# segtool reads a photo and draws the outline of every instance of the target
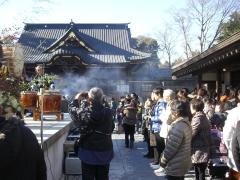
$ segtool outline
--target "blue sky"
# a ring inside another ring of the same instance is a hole
[[[46,3],[45,0],[38,0],[37,3],[32,0],[9,0],[0,6],[0,28],[16,25],[20,26],[23,22],[42,23],[69,23],[72,18],[75,23],[130,23],[129,27],[131,28],[132,36],[143,35],[153,35],[163,27],[165,23],[170,21],[170,13],[173,7],[180,8],[184,6],[185,0],[51,0],[51,3]],[[34,13],[39,6],[45,10],[39,13]],[[0,4],[4,1],[0,0]]]

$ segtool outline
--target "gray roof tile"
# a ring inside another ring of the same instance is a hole
[[[80,57],[86,61],[93,63],[127,63],[136,60],[146,59],[152,56],[148,53],[144,53],[131,48],[130,43],[130,29],[128,28],[128,24],[26,24],[25,29],[20,38],[19,43],[23,45],[24,50],[25,60],[26,63],[42,63],[50,61],[52,57],[58,54],[74,54]],[[81,40],[94,49],[94,52],[89,52],[74,48],[69,49],[61,47],[63,49],[59,49],[54,52],[44,54],[43,52],[50,47],[55,43],[62,40],[61,39],[68,30],[74,30],[81,39]]]

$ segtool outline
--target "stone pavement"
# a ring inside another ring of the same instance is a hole
[[[145,142],[143,142],[143,136],[141,135],[136,135],[135,133],[135,140],[134,149],[125,148],[124,139],[124,134],[113,134],[113,139],[115,156],[110,166],[110,180],[165,180],[164,175],[160,176],[156,176],[153,172],[153,170],[150,166],[151,159],[144,158],[143,156],[146,152],[147,151]],[[185,177],[186,180],[190,180],[194,179],[194,172],[190,171]]]
[[[152,180],[163,179],[165,178],[155,176],[152,169],[149,164],[150,160],[146,158],[143,158],[143,155],[146,151],[145,146],[145,142],[142,142],[142,136],[140,135],[135,135],[135,142],[134,147],[133,149],[125,148],[124,139],[124,134],[113,134],[114,151],[115,155],[115,156],[110,166],[110,180]]]
[[[110,165],[110,173],[109,171],[110,180],[165,180],[164,175],[160,176],[156,176],[153,172],[153,170],[150,166],[151,159],[144,158],[143,156],[146,152],[146,144],[143,140],[143,136],[141,135],[136,135],[135,133],[135,142],[134,147],[132,150],[128,148],[125,148],[124,139],[124,134],[113,134],[112,138],[113,138],[114,151],[115,155],[113,160]],[[189,171],[185,176],[185,180],[193,180],[194,178],[194,173],[193,171]],[[65,180],[81,180],[81,178],[79,177],[68,177],[70,178],[65,178]],[[206,178],[206,180],[210,179]]]

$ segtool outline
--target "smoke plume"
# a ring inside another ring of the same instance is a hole
[[[130,92],[124,92],[128,90],[122,88],[118,88],[122,86],[127,86],[127,80],[128,80],[125,72],[120,69],[114,68],[91,68],[93,69],[89,69],[84,73],[80,75],[78,73],[74,73],[70,72],[65,74],[61,76],[55,80],[55,85],[56,89],[60,90],[61,94],[65,96],[66,97],[70,98],[79,92],[83,91],[87,91],[91,88],[96,86],[102,88],[104,92],[107,96],[118,96],[123,95]]]

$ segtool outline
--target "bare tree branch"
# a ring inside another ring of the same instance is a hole
[[[174,49],[176,42],[175,37],[174,39],[172,31],[170,27],[166,26],[165,30],[163,32],[159,32],[158,37],[159,50],[163,53],[167,54],[168,62],[170,68],[172,65],[172,58],[174,50]]]
[[[174,19],[177,25],[180,29],[180,32],[183,33],[184,45],[184,52],[186,56],[187,60],[188,59],[192,56],[192,49],[190,45],[189,31],[191,26],[191,23],[190,18],[185,15],[184,15],[179,12],[175,12],[174,15]]]
[[[222,23],[223,23],[230,14],[232,12],[237,8],[237,4],[239,4],[239,0],[188,0],[189,4],[188,2],[189,7],[188,11],[194,18],[195,23],[199,26],[200,31],[198,37],[200,48],[200,52],[202,52],[213,45],[219,35]]]

